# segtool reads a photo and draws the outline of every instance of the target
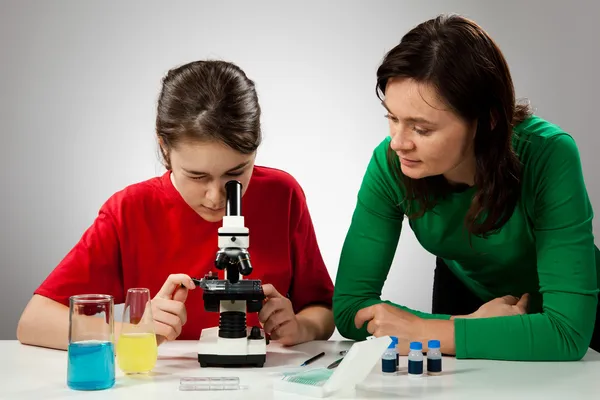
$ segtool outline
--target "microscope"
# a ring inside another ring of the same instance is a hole
[[[218,250],[216,254],[215,268],[225,271],[225,279],[219,280],[217,276],[210,273],[200,280],[193,279],[203,290],[204,307],[207,312],[220,312],[219,326],[202,330],[198,346],[198,361],[202,367],[227,367],[248,366],[263,367],[266,357],[266,335],[259,326],[247,327],[246,320],[247,313],[260,312],[265,298],[260,280],[242,279],[253,271],[248,251],[249,243],[249,229],[244,226],[244,218],[242,214],[241,199],[242,186],[240,182],[233,180],[226,183],[226,214],[223,219],[223,225],[218,230]]]

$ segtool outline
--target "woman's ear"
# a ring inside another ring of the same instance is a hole
[[[476,118],[476,120],[474,120],[471,127],[472,139],[473,140],[475,139],[478,127],[479,122]]]
[[[492,131],[494,130],[497,124],[498,118],[498,112],[495,110],[491,110],[490,115],[490,127]]]

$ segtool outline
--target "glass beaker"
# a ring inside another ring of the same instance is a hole
[[[120,369],[126,374],[144,374],[149,372],[155,367],[157,360],[158,352],[151,306],[150,290],[146,288],[132,288],[128,290],[123,315],[121,331],[117,341],[116,354],[117,362]]]
[[[100,390],[112,387],[115,382],[114,319],[113,315],[114,301],[112,296],[100,294],[84,294],[70,297],[67,385],[72,389],[79,390]]]

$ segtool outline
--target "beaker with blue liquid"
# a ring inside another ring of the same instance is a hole
[[[115,382],[114,320],[113,312],[114,306],[113,296],[100,294],[85,294],[70,297],[70,304],[67,384],[71,389],[80,390],[100,390],[112,387]]]

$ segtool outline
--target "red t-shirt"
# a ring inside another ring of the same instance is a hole
[[[217,231],[223,222],[213,223],[205,221],[185,202],[170,180],[170,171],[161,176],[131,185],[113,195],[101,208],[95,221],[85,232],[80,240],[35,292],[68,306],[70,295],[88,293],[113,294],[116,304],[124,303],[128,287],[148,287],[153,298],[159,290],[170,273],[185,273],[192,277],[201,278],[210,271],[217,272],[222,280],[223,272],[214,267],[218,236]],[[296,313],[311,303],[331,306],[334,285],[322,259],[302,188],[292,176],[280,170],[256,166],[242,201],[242,212],[250,232],[249,250],[253,271],[246,279],[260,279],[263,283],[271,283],[281,294],[289,297]],[[198,340],[203,328],[218,326],[219,313],[205,311],[201,288],[190,291],[186,302],[187,320],[178,339]],[[258,325],[257,313],[250,313],[247,319],[248,326]]]

